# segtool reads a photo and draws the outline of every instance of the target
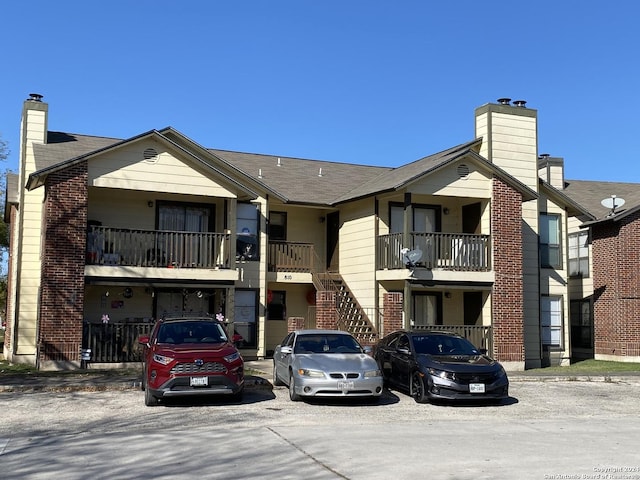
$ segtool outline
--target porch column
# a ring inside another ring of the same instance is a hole
[[[397,292],[383,293],[383,326],[381,336],[385,336],[395,331],[403,328],[403,311],[404,297],[403,293]]]
[[[288,333],[290,333],[294,331],[304,329],[305,323],[305,318],[303,317],[288,317],[287,321]]]
[[[494,344],[494,356],[509,370],[523,370],[525,363],[524,326],[523,246],[522,209],[522,199],[520,194],[499,179],[494,177],[493,181],[492,216],[492,252],[495,280],[491,297],[492,305],[492,320]]]
[[[334,330],[338,329],[337,322],[336,297],[336,293],[332,291],[319,291],[316,295],[316,327],[319,329],[325,329]]]

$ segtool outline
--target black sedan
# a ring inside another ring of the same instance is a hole
[[[505,370],[498,362],[486,355],[486,351],[478,349],[463,337],[452,333],[431,331],[397,331],[381,339],[375,348],[374,356],[382,372],[386,384],[408,392],[416,401],[421,403],[429,400],[500,400],[508,397],[509,382]]]

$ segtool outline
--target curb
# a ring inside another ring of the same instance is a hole
[[[29,383],[19,383],[18,379],[14,384],[0,384],[0,393],[35,393],[44,392],[57,393],[80,392],[121,391],[134,389],[141,390],[142,385],[140,379],[135,379],[119,381],[104,381],[104,379],[90,379],[83,381],[64,381],[55,383],[56,377],[50,377],[44,382],[39,382],[38,379],[29,379]],[[273,388],[272,383],[262,377],[249,376],[245,378],[245,390],[262,390],[271,391]]]
[[[636,375],[580,375],[510,375],[507,373],[510,382],[581,382],[604,383],[621,383],[623,384],[640,383],[640,377]]]

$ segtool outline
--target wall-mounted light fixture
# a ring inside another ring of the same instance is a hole
[[[319,219],[319,223],[324,223],[325,221],[325,216],[320,216]]]
[[[154,204],[153,201],[149,200],[147,203],[148,207],[151,208],[155,205]]]
[[[445,298],[449,299],[450,297],[451,299],[451,292],[447,291],[445,292],[444,293]]]
[[[448,215],[450,212],[449,208],[445,207],[443,209],[443,213],[444,215]]]

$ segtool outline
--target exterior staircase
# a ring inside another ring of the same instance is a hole
[[[358,341],[364,345],[370,345],[376,342],[378,337],[378,333],[374,325],[369,318],[365,311],[360,305],[342,277],[336,273],[323,272],[325,273],[313,273],[313,281],[314,285],[318,291],[331,291],[335,292],[336,298],[337,328],[351,333]]]

